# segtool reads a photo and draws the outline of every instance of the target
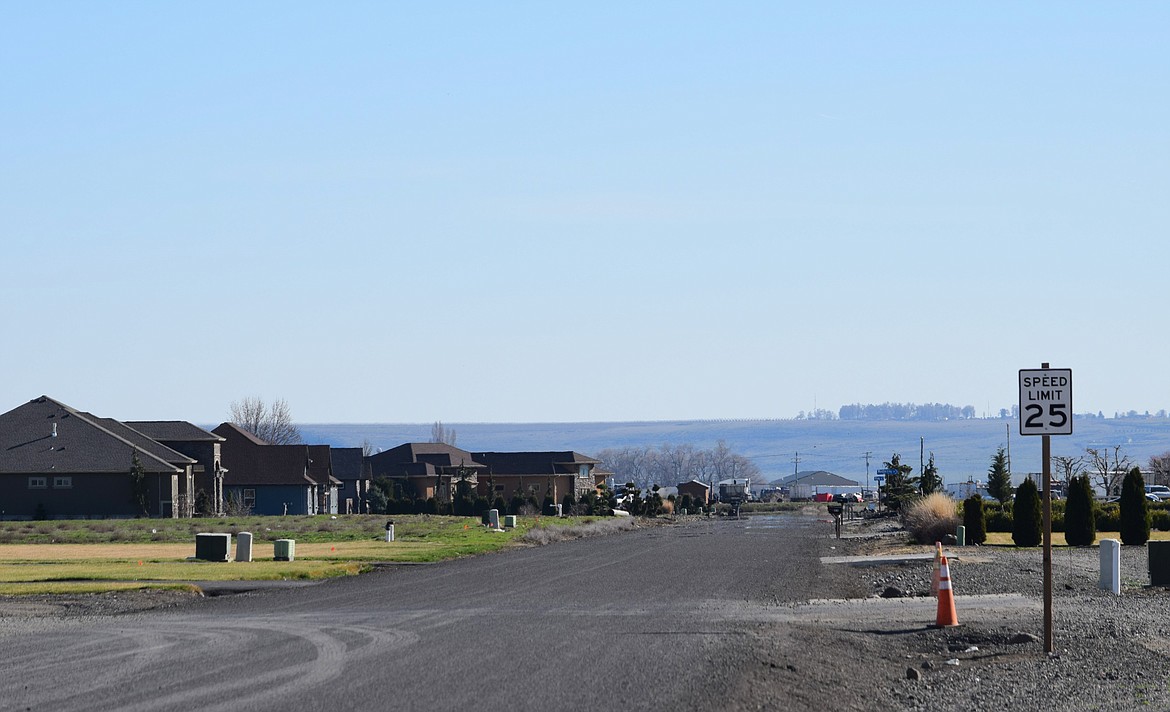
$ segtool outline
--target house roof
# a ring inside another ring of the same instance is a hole
[[[448,472],[461,468],[478,470],[484,467],[470,452],[442,443],[407,443],[373,455],[369,459],[374,476],[422,476]]]
[[[821,486],[860,486],[859,482],[842,477],[826,471],[803,471],[784,478],[771,484],[789,487],[797,483],[806,485]]]
[[[330,451],[333,476],[341,480],[354,480],[363,479],[365,472],[363,451],[361,447],[345,448],[332,447]]]
[[[333,476],[332,469],[331,447],[327,445],[308,445],[307,448],[309,460],[308,469],[310,477],[316,482],[323,485],[332,484],[340,484],[340,480]]]
[[[680,483],[677,485],[678,487],[689,486],[700,486],[706,489],[710,489],[710,485],[697,479],[693,479],[686,482]]]
[[[125,421],[125,424],[151,438],[157,441],[164,442],[222,442],[224,438],[185,421]]]
[[[310,460],[309,445],[270,445],[244,430],[230,423],[223,423],[211,432],[226,438],[221,447],[221,461],[226,469],[225,484],[234,486],[245,485],[283,485],[306,486],[318,483],[309,474]]]
[[[473,453],[474,459],[484,464],[496,475],[577,475],[580,464],[599,465],[601,461],[573,451],[551,451],[549,452],[487,452]]]
[[[195,459],[178,452],[162,444],[121,422],[107,418],[97,418],[88,413],[82,414],[89,416],[115,434],[125,439],[144,452],[148,452],[165,461],[181,467],[197,463]]]
[[[159,444],[119,422],[87,414],[46,396],[42,396],[0,415],[0,472],[8,473],[65,474],[108,473],[129,472],[135,452],[146,473],[173,473],[181,471],[175,463],[189,463],[194,461]]]

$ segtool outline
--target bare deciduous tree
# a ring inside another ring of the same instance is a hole
[[[441,421],[437,421],[432,425],[430,443],[443,443],[454,447],[456,443],[456,431],[452,428],[446,428]]]
[[[1052,456],[1051,459],[1053,475],[1055,479],[1066,484],[1070,483],[1072,479],[1086,473],[1085,456],[1082,455],[1078,456]]]
[[[1151,456],[1149,460],[1148,467],[1151,473],[1149,484],[1170,484],[1170,451],[1159,455]]]
[[[237,426],[252,433],[259,438],[273,445],[297,444],[302,442],[302,436],[292,420],[291,409],[285,400],[277,399],[270,405],[258,397],[247,397],[239,401],[232,402],[230,406],[230,421]]]
[[[606,468],[614,472],[617,482],[633,482],[639,489],[648,490],[655,484],[672,486],[695,478],[713,485],[721,479],[742,478],[752,478],[759,475],[759,468],[746,457],[732,453],[725,443],[721,441],[714,450],[697,450],[690,444],[676,445],[629,447],[617,449],[607,449],[597,453],[597,458],[604,462]]]
[[[1111,448],[1086,448],[1089,465],[1092,469],[1092,475],[1097,485],[1104,489],[1107,496],[1120,495],[1121,483],[1127,473],[1133,467],[1130,458],[1121,452],[1122,446],[1116,445]]]

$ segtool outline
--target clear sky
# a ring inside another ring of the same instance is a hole
[[[1170,5],[1162,3],[616,3],[306,3],[0,2],[0,323],[0,411],[44,394],[108,417],[219,422],[244,395],[286,399],[300,422],[507,422],[779,417],[856,402],[946,402],[995,411],[1017,400],[1017,370],[1046,362],[1073,369],[1076,412],[1170,409],[1166,283],[1170,213]]]

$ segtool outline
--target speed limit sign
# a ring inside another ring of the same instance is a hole
[[[1020,369],[1019,374],[1019,385],[1020,435],[1067,435],[1073,433],[1072,390],[1072,369]]]

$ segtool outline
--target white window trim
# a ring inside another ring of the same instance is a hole
[[[47,477],[30,476],[28,479],[28,489],[47,489]]]

